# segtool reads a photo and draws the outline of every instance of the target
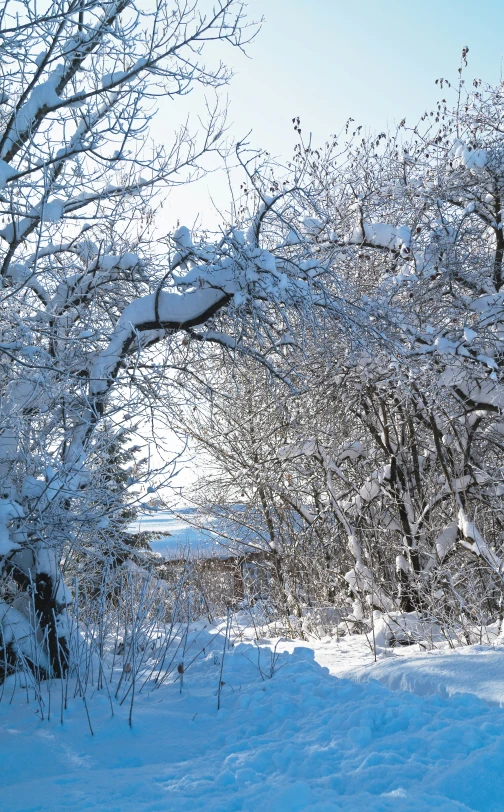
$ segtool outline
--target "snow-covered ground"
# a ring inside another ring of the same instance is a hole
[[[345,637],[339,641],[326,639],[309,644],[284,640],[278,641],[240,642],[233,632],[234,646],[225,654],[221,710],[216,709],[224,638],[221,627],[193,626],[193,648],[188,647],[187,660],[204,648],[180,682],[172,682],[149,692],[148,685],[135,699],[132,728],[128,727],[129,699],[121,706],[113,700],[114,718],[106,691],[88,692],[88,706],[94,737],[90,734],[82,698],[71,699],[62,726],[59,717],[59,683],[51,684],[51,720],[42,722],[35,714],[36,706],[19,687],[10,703],[12,686],[7,687],[0,705],[0,809],[4,812],[51,812],[89,810],[113,812],[176,810],[262,810],[270,812],[353,810],[500,810],[504,809],[504,647],[475,647],[426,655],[407,649],[379,658],[376,664],[364,637]]]

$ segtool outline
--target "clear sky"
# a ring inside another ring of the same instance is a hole
[[[251,0],[248,6],[253,17],[265,16],[263,29],[249,49],[251,60],[234,59],[237,75],[230,90],[231,114],[239,131],[252,127],[260,145],[274,152],[285,150],[291,140],[290,119],[299,114],[305,128],[313,131],[320,141],[341,127],[349,116],[372,129],[380,130],[406,116],[412,124],[438,98],[439,90],[433,82],[440,77],[456,79],[463,45],[470,47],[467,79],[478,77],[491,83],[500,80],[504,47],[503,29],[504,7],[502,0],[402,0]]]
[[[465,74],[467,82],[477,77],[492,83],[500,81],[504,51],[504,3],[500,0],[402,0],[248,0],[250,19],[265,18],[262,29],[248,49],[249,59],[231,48],[220,48],[219,55],[237,72],[229,88],[231,134],[239,141],[252,129],[250,143],[284,158],[290,158],[295,141],[291,122],[292,116],[300,116],[304,135],[312,131],[315,145],[322,144],[330,134],[339,131],[350,115],[367,129],[383,131],[406,116],[408,124],[416,123],[424,111],[435,103],[441,92],[434,82],[440,77],[456,80],[462,46],[469,46],[469,65]],[[229,199],[225,178],[212,175],[198,187],[173,194],[168,217],[180,218],[191,225],[196,214],[213,221],[209,193],[224,207]],[[182,102],[162,104],[153,132],[155,139],[164,138],[183,111],[196,116],[203,111],[202,95],[196,92]]]

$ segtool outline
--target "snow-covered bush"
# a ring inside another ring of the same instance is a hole
[[[205,154],[219,149],[224,116],[215,111],[195,135],[185,126],[155,150],[146,141],[153,102],[161,93],[174,99],[198,84],[214,89],[226,83],[230,75],[222,63],[203,63],[199,55],[206,42],[243,45],[248,35],[240,4],[232,0],[207,8],[170,2],[47,0],[36,7],[28,0],[4,4],[2,11],[2,75],[0,81],[0,194],[2,205],[0,236],[1,300],[0,343],[0,578],[10,589],[2,589],[1,614],[0,674],[19,613],[11,607],[13,583],[23,606],[32,606],[32,618],[22,613],[33,632],[32,652],[24,651],[25,659],[61,675],[69,658],[67,606],[74,600],[61,569],[70,578],[91,560],[103,567],[115,543],[114,556],[124,554],[125,489],[143,479],[132,467],[121,493],[109,464],[121,429],[150,407],[141,383],[151,363],[163,367],[162,350],[140,365],[139,353],[182,327],[202,322],[230,297],[210,289],[190,293],[166,292],[163,287],[172,283],[166,242],[152,242],[156,190],[201,175]],[[175,247],[184,243],[182,228],[175,239]],[[121,391],[111,395],[120,378]]]
[[[251,217],[257,200],[261,200],[261,234],[281,269],[298,262],[318,295],[310,313],[325,313],[314,331],[293,320],[270,354],[270,379],[255,375],[250,364],[227,378],[226,398],[216,398],[218,377],[211,377],[213,404],[184,425],[214,465],[214,490],[222,493],[219,504],[243,500],[249,507],[246,523],[253,543],[274,550],[280,564],[278,579],[286,600],[299,611],[313,602],[343,601],[347,589],[354,603],[351,622],[370,621],[371,611],[415,613],[438,622],[451,641],[453,628],[462,642],[473,642],[481,629],[502,620],[502,586],[504,570],[504,470],[502,466],[504,251],[502,219],[504,141],[501,130],[502,87],[491,88],[476,81],[468,93],[460,83],[452,110],[446,98],[412,131],[402,123],[395,134],[363,137],[360,129],[329,141],[321,150],[299,141],[290,171],[267,164],[249,174],[243,190],[243,218]],[[290,391],[276,385],[275,378],[288,379]],[[250,517],[260,513],[260,533]],[[319,579],[325,558],[327,580]]]
[[[187,345],[217,343],[232,353],[247,353],[275,373],[274,351],[291,328],[312,325],[312,304],[328,307],[331,314],[342,315],[341,302],[330,295],[324,302],[316,275],[318,229],[304,228],[309,241],[283,257],[286,235],[277,211],[283,196],[261,196],[242,229],[228,226],[213,239],[201,240],[182,225],[165,238],[154,239],[157,191],[200,175],[206,153],[222,150],[223,116],[217,110],[193,135],[185,125],[163,147],[153,148],[147,140],[152,104],[160,93],[174,99],[198,84],[215,89],[227,82],[230,74],[222,63],[202,62],[206,42],[242,47],[256,29],[246,29],[241,2],[226,0],[215,5],[157,1],[151,5],[125,0],[110,3],[50,0],[36,8],[27,0],[5,5],[2,18],[2,75],[0,79],[0,185],[3,221],[0,230],[1,306],[0,343],[1,383],[0,448],[0,560],[3,609],[10,606],[13,583],[24,605],[34,606],[33,647],[39,627],[50,670],[57,676],[65,672],[70,658],[68,612],[80,576],[98,578],[110,555],[118,562],[126,545],[110,552],[110,543],[121,542],[125,501],[114,490],[107,461],[121,427],[131,426],[132,416],[156,427],[156,418],[169,416],[175,405],[163,396],[183,376],[185,398],[190,398],[191,359],[184,364]],[[132,466],[125,486],[138,484],[138,471]]]

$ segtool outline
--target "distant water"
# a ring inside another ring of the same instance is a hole
[[[153,551],[166,558],[180,558],[189,551],[196,556],[225,558],[234,553],[224,539],[219,543],[219,535],[217,525],[215,531],[205,531],[193,527],[187,522],[166,511],[153,511],[139,517],[128,529],[132,532],[146,532],[167,533],[166,537],[153,540],[150,544]],[[193,508],[184,508],[177,512],[188,517],[195,516],[196,512]],[[212,520],[208,520],[206,524],[212,524]]]

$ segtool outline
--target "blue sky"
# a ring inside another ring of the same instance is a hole
[[[253,17],[265,16],[264,27],[249,50],[252,60],[234,59],[237,74],[230,91],[231,115],[240,131],[252,127],[259,143],[274,152],[284,151],[292,140],[289,122],[293,115],[301,115],[304,129],[313,131],[320,141],[341,127],[349,116],[371,129],[381,130],[406,116],[411,124],[438,98],[439,90],[434,83],[437,77],[456,78],[462,46],[470,47],[467,80],[478,77],[493,83],[500,79],[504,46],[502,27],[504,7],[502,0],[480,0],[474,3],[463,0],[425,0],[418,2],[391,0],[332,0],[251,0],[248,6]]]
[[[301,116],[303,136],[312,131],[314,146],[321,145],[331,133],[338,132],[350,116],[367,129],[379,132],[391,128],[405,116],[412,126],[441,96],[434,79],[441,77],[456,81],[462,47],[469,45],[469,65],[464,74],[468,82],[477,77],[496,84],[501,78],[504,50],[502,29],[504,6],[501,0],[424,0],[417,2],[390,0],[249,0],[248,5],[250,19],[266,18],[256,39],[248,48],[248,58],[233,49],[219,48],[219,54],[237,73],[226,92],[230,103],[229,119],[232,137],[240,141],[251,129],[250,144],[283,158],[291,157],[295,140],[291,122],[292,116]],[[197,185],[171,194],[166,231],[179,219],[191,226],[197,216],[211,227],[221,220],[213,213],[210,195],[223,210],[230,198],[225,175],[213,174]],[[197,91],[185,100],[163,104],[152,133],[156,139],[165,138],[176,120],[189,112],[194,117],[204,112],[202,94]]]

